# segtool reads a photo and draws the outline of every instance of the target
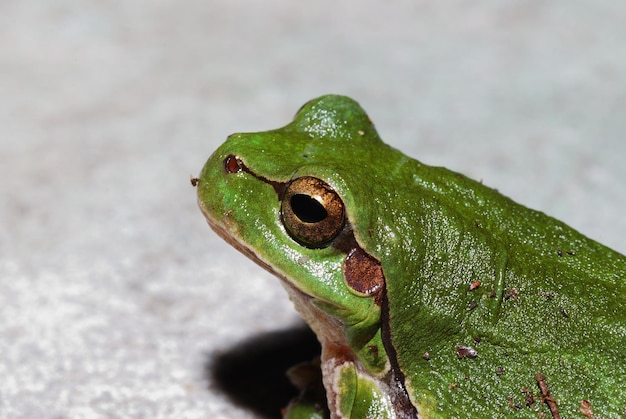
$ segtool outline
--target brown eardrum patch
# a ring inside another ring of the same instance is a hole
[[[348,286],[357,292],[365,295],[374,296],[376,302],[380,305],[380,297],[384,288],[385,279],[380,262],[368,254],[359,247],[354,247],[348,253],[344,261],[343,267],[344,277]]]

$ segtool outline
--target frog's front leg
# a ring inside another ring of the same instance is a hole
[[[397,417],[392,398],[393,393],[384,379],[373,377],[356,361],[347,356],[342,356],[340,348],[329,349],[324,348],[322,357],[323,361],[321,367],[331,419],[362,418],[372,418],[389,419]],[[336,356],[329,354],[337,351]]]
[[[292,384],[300,391],[299,395],[289,403],[290,404],[282,411],[283,419],[324,419],[330,416],[327,405],[326,399],[326,395],[322,380],[320,364],[320,360],[318,356],[317,358],[311,361],[298,364],[288,370],[287,375]]]
[[[283,412],[283,419],[320,419],[330,417],[334,419],[361,418],[375,418],[386,419],[396,418],[391,398],[386,390],[387,385],[369,377],[359,369],[355,363],[345,359],[334,358],[325,361],[321,371],[318,362],[300,364],[288,370],[288,375],[291,381],[300,391],[299,396],[291,402]],[[324,386],[322,386],[322,379],[320,372],[324,377]],[[326,409],[327,402],[331,412]]]

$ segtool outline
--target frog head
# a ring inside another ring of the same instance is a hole
[[[197,181],[199,204],[211,227],[222,237],[261,266],[281,279],[296,307],[315,332],[323,345],[322,368],[335,370],[336,374],[325,374],[325,388],[332,393],[339,382],[345,387],[362,375],[378,378],[387,376],[385,387],[391,384],[390,364],[381,335],[381,307],[385,302],[385,279],[379,259],[382,246],[375,246],[378,217],[363,200],[371,199],[371,189],[384,182],[392,168],[371,166],[367,163],[382,158],[381,154],[400,154],[381,141],[370,119],[356,102],[344,96],[325,96],[309,102],[300,109],[291,123],[282,128],[266,132],[233,134],[207,161]]]

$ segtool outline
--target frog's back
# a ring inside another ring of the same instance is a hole
[[[529,389],[539,401],[542,396],[538,389],[537,374],[544,376],[561,405],[564,418],[577,413],[582,400],[591,400],[596,416],[615,417],[626,409],[626,387],[621,384],[626,374],[626,257],[592,240],[552,217],[524,207],[479,183],[443,168],[430,167],[412,160],[405,167],[413,181],[395,196],[407,202],[392,204],[410,208],[409,200],[417,203],[429,213],[414,210],[416,228],[403,232],[414,236],[403,243],[422,244],[423,250],[399,249],[395,252],[402,260],[389,263],[385,272],[389,295],[390,327],[395,330],[398,361],[401,366],[408,366],[407,382],[415,398],[433,404],[432,412],[465,411],[510,414],[510,401],[525,400],[521,388]],[[477,357],[459,354],[459,347],[476,349]],[[415,341],[407,352],[399,339]],[[415,353],[428,353],[428,360],[418,359]]]
[[[307,103],[298,113],[292,124],[276,132],[270,140],[281,144],[271,178],[287,181],[303,167],[323,177],[342,196],[355,237],[362,249],[381,262],[385,278],[386,295],[381,307],[386,348],[421,417],[520,417],[536,417],[539,410],[548,418],[546,387],[558,402],[562,417],[577,417],[583,400],[589,400],[596,417],[620,417],[626,408],[626,386],[622,385],[626,372],[626,258],[541,212],[530,210],[478,182],[444,168],[428,166],[410,158],[382,142],[368,117],[355,101],[341,96],[326,96]],[[257,155],[261,158],[268,141],[265,137]]]

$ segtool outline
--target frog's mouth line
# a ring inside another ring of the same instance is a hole
[[[200,202],[200,207],[210,227],[223,239],[230,244],[236,249],[271,274],[278,278],[288,294],[296,309],[313,330],[322,344],[325,340],[335,342],[335,345],[345,348],[346,352],[352,352],[342,332],[341,323],[336,319],[329,316],[320,310],[311,300],[324,301],[328,304],[332,304],[304,292],[289,281],[286,276],[258,257],[253,250],[230,234],[227,228],[213,217],[211,215],[204,206]],[[336,331],[340,333],[334,333],[330,331]]]
[[[257,256],[255,252],[235,238],[229,232],[222,224],[218,222],[209,214],[204,206],[200,202],[200,207],[209,225],[214,232],[238,251],[256,263],[271,274],[276,276],[285,281],[286,279],[268,264]]]
[[[200,201],[199,203],[200,208],[212,230],[220,237],[245,256],[271,274],[280,279],[281,283],[285,286],[289,288],[289,292],[295,292],[300,295],[301,298],[314,299],[314,297],[302,291],[289,282],[286,276],[276,270],[257,255],[253,250],[233,236],[225,226],[214,218]]]

